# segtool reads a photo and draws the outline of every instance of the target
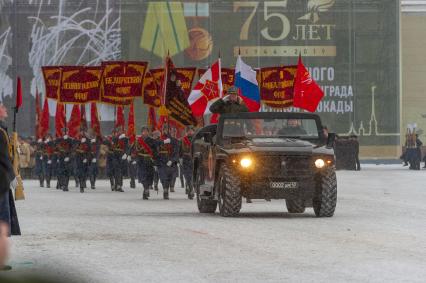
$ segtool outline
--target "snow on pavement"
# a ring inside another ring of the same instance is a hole
[[[186,199],[182,188],[171,194],[171,200],[165,201],[153,191],[151,200],[143,202],[141,185],[135,190],[129,189],[126,181],[125,193],[111,192],[107,181],[100,181],[96,190],[88,190],[82,195],[72,186],[70,192],[64,192],[53,189],[39,188],[36,181],[25,181],[26,200],[17,202],[17,208],[23,236],[12,238],[13,245],[10,263],[14,269],[8,276],[18,276],[22,273],[47,272],[61,278],[75,278],[89,282],[280,282],[288,281],[309,282],[374,282],[397,281],[423,282],[426,277],[426,171],[410,171],[398,165],[365,165],[362,171],[338,171],[338,202],[335,216],[331,218],[316,218],[311,207],[303,214],[287,214],[284,201],[274,200],[270,202],[255,199],[252,204],[243,203],[241,214],[238,218],[223,218],[218,215],[199,214],[195,202]]]

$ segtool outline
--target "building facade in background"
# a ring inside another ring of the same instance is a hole
[[[19,131],[26,136],[34,133],[33,124],[35,115],[33,98],[37,88],[42,92],[44,88],[40,70],[42,65],[98,65],[102,60],[147,60],[152,68],[162,67],[163,57],[169,52],[176,66],[208,67],[220,54],[223,67],[234,67],[239,51],[246,62],[256,68],[281,65],[296,65],[299,53],[315,80],[322,86],[326,95],[318,110],[325,124],[333,131],[343,135],[355,134],[360,136],[362,157],[396,157],[401,143],[401,127],[400,70],[400,2],[392,0],[331,0],[211,1],[185,1],[101,0],[77,1],[6,0],[1,2],[0,21],[0,76],[2,83],[0,90],[0,100],[10,104],[16,75],[23,77],[25,93],[32,99],[26,100],[24,112],[20,115]],[[145,122],[146,111],[139,99],[136,104],[137,122],[139,126]],[[101,119],[105,121],[113,119],[113,108],[105,106],[101,110]],[[105,122],[102,127],[107,131],[110,124]],[[50,111],[54,114],[54,101]]]

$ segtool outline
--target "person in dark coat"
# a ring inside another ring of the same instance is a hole
[[[76,169],[75,171],[76,177],[80,186],[80,192],[84,194],[84,189],[86,188],[86,184],[88,173],[89,168],[90,148],[90,143],[85,132],[83,130],[80,134],[80,140],[75,143],[75,150],[74,148],[75,156]]]
[[[90,141],[89,157],[88,174],[91,186],[91,189],[95,189],[96,181],[98,173],[98,161],[99,157],[100,145],[101,141],[97,137],[93,137]]]
[[[112,146],[113,152],[112,161],[114,176],[114,191],[123,192],[123,175],[125,175],[127,164],[128,143],[129,139],[125,136],[124,132],[119,135],[117,134],[112,140]]]
[[[74,167],[71,159],[73,150],[74,142],[72,138],[68,136],[68,130],[66,127],[64,130],[64,136],[56,140],[56,146],[58,154],[57,159],[58,163],[57,174],[58,178],[59,188],[60,189],[66,192],[70,189],[68,189],[70,176],[74,173]]]
[[[181,139],[180,144],[180,155],[182,167],[181,166],[185,180],[186,186],[186,193],[189,199],[193,199],[194,195],[194,191],[192,181],[193,166],[191,152],[192,141],[192,137],[194,133],[194,129],[191,125],[186,128],[186,135]]]
[[[116,131],[114,130],[113,130],[110,136],[103,140],[103,144],[105,145],[107,150],[106,153],[106,174],[110,181],[111,189],[113,191],[115,191],[114,169],[113,164],[113,158],[114,154],[113,149],[113,139],[116,135]]]
[[[249,111],[247,107],[241,97],[238,96],[239,89],[237,87],[233,86],[227,90],[228,95],[223,98],[219,99],[212,104],[209,108],[210,112],[219,114],[232,113],[248,112]]]
[[[136,156],[133,154],[132,149],[135,147],[136,141],[137,143],[136,138],[135,139],[133,142],[129,139],[129,141],[127,157],[128,165],[127,163],[128,171],[128,175],[130,179],[130,188],[134,189],[136,188],[137,168],[137,163]]]
[[[43,174],[46,181],[46,187],[50,189],[50,182],[52,178],[54,175],[54,169],[52,168],[56,167],[54,163],[57,160],[54,158],[55,148],[55,142],[52,137],[51,135],[47,135],[44,141],[43,162]]]
[[[43,161],[44,149],[45,145],[42,139],[38,139],[38,141],[34,142],[35,153],[35,164],[34,173],[38,178],[40,183],[40,187],[44,187],[44,183],[45,177],[44,179]]]
[[[141,136],[137,138],[131,151],[132,159],[135,159],[137,163],[137,170],[138,182],[143,185],[143,199],[147,201],[150,195],[150,190],[154,180],[154,165],[153,161],[154,157],[157,153],[156,145],[154,139],[150,137],[149,131],[148,127],[144,126],[141,130]]]
[[[0,105],[0,222],[3,222],[7,224],[9,228],[9,233],[12,235],[21,235],[18,218],[17,215],[12,191],[16,188],[17,183],[12,163],[12,149],[9,138],[6,125],[4,124],[4,120],[8,117],[7,110],[1,103]]]

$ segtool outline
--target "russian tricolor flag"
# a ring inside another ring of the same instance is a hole
[[[256,77],[256,71],[254,70],[248,65],[243,62],[240,55],[239,55],[237,60],[235,72],[235,81],[234,85],[240,89],[240,96],[244,101],[250,112],[255,112],[259,111],[260,105],[260,94],[258,84]]]

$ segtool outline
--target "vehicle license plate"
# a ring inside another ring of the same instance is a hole
[[[271,188],[278,189],[296,189],[298,186],[298,182],[271,182],[270,185]]]

